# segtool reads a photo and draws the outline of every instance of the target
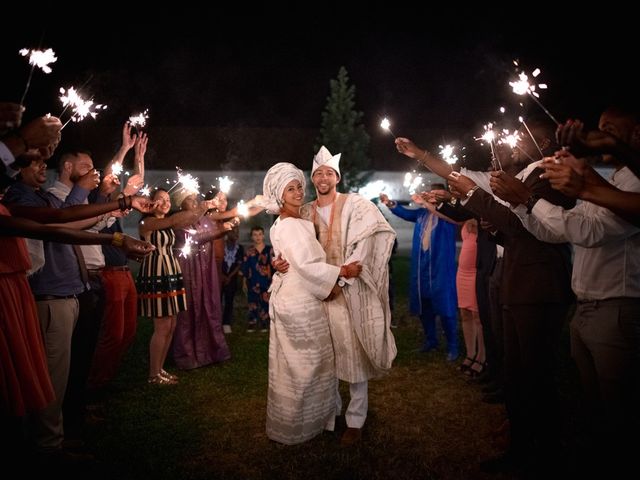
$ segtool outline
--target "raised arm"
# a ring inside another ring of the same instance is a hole
[[[426,150],[423,150],[418,147],[409,139],[402,137],[398,137],[395,141],[396,147],[399,152],[408,157],[416,160],[437,175],[446,179],[452,171],[454,171],[453,167],[445,161]]]

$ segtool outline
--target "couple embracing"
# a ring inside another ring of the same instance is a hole
[[[324,146],[314,158],[311,177],[317,193],[317,200],[304,205],[305,178],[302,171],[290,163],[277,163],[267,173],[263,183],[264,205],[268,211],[279,216],[271,228],[270,237],[276,256],[283,258],[272,281],[270,302],[269,379],[266,431],[269,438],[284,444],[297,444],[308,440],[325,430],[334,430],[335,415],[340,414],[342,405],[338,389],[338,379],[349,382],[351,398],[345,414],[347,429],[342,437],[341,444],[348,445],[358,441],[368,410],[368,380],[382,375],[388,371],[396,354],[395,342],[390,329],[390,314],[388,296],[388,262],[396,234],[373,203],[357,194],[339,194],[335,188],[340,178],[339,155],[332,156]]]

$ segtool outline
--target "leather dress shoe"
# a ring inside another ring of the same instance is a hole
[[[340,441],[341,446],[345,447],[353,445],[357,443],[361,440],[361,428],[356,428],[348,427],[346,431],[343,434]]]

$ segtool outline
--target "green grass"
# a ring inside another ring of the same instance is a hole
[[[227,336],[233,359],[222,364],[178,373],[181,381],[177,386],[146,385],[150,322],[140,319],[136,341],[102,407],[106,420],[89,426],[88,443],[98,462],[93,476],[123,479],[324,479],[449,479],[484,478],[477,468],[478,460],[499,452],[490,442],[490,433],[505,417],[503,406],[482,404],[479,386],[468,384],[454,366],[444,361],[444,352],[416,353],[423,338],[418,323],[407,312],[406,285],[408,258],[394,259],[398,293],[395,318],[401,326],[394,330],[399,353],[390,376],[369,383],[369,413],[360,445],[347,449],[339,447],[339,436],[344,429],[344,421],[339,422],[335,433],[325,433],[302,445],[284,446],[268,440],[265,433],[268,334],[245,332],[246,303],[239,297],[232,334]],[[564,383],[569,392],[575,391],[573,382]],[[342,385],[343,401],[348,397],[347,388]]]

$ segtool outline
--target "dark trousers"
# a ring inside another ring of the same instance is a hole
[[[79,314],[72,338],[69,377],[63,404],[63,413],[65,434],[66,438],[78,438],[81,434],[84,423],[86,400],[87,383],[97,343],[104,311],[104,293],[100,274],[91,274],[89,278],[91,289],[77,296],[79,307]]]
[[[233,281],[221,288],[221,292],[223,307],[223,318],[222,325],[231,325],[233,317],[233,312],[234,302],[235,296],[237,292],[237,281]]]
[[[511,426],[511,447],[521,453],[534,453],[557,449],[560,425],[560,416],[556,383],[555,361],[560,336],[568,311],[568,304],[550,304],[505,305],[504,309],[505,387],[506,406]]]
[[[432,302],[428,299],[422,298],[422,311],[420,317],[425,335],[423,349],[431,349],[437,347],[438,343],[438,335],[436,327],[436,315],[433,309]],[[459,350],[457,332],[457,316],[445,316],[439,315],[440,319],[447,343],[447,352],[457,356]]]
[[[491,353],[489,353],[489,347],[487,347],[487,353],[489,362],[489,366],[492,378],[497,384],[502,385],[504,380],[504,338],[503,315],[503,306],[500,297],[500,286],[502,279],[502,259],[500,256],[496,261],[494,269],[489,279],[489,286],[488,290],[489,302],[488,315],[489,313],[490,337]],[[485,344],[487,337],[485,336]]]

